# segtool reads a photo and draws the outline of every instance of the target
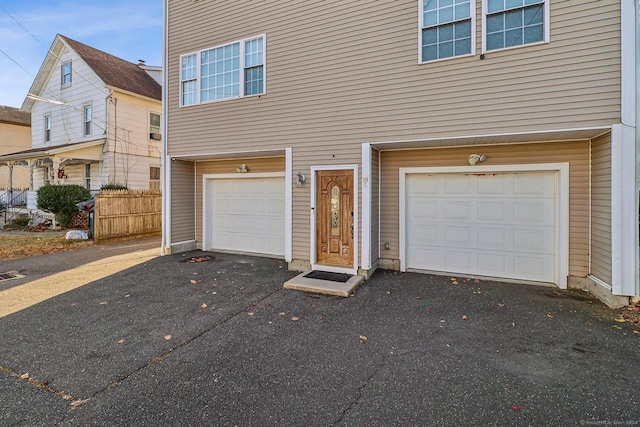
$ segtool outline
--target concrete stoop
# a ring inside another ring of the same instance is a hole
[[[309,270],[295,277],[284,283],[283,288],[288,289],[297,290],[306,292],[336,296],[347,297],[364,281],[364,277],[359,275],[353,275],[345,282],[305,277],[313,271]]]

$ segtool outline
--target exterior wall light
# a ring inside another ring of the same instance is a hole
[[[247,173],[249,170],[246,164],[241,164],[236,170],[236,172],[241,173]]]
[[[301,187],[304,183],[306,180],[306,178],[304,174],[299,171],[297,174],[296,185],[297,187]]]
[[[475,166],[478,162],[482,162],[486,160],[486,156],[484,155],[475,154],[471,154],[468,159],[468,163],[473,166],[474,164]]]

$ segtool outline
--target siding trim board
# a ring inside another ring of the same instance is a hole
[[[408,174],[437,174],[466,173],[492,173],[515,172],[540,172],[549,171],[556,172],[556,186],[557,191],[556,198],[556,218],[555,277],[554,283],[561,289],[567,289],[567,279],[569,268],[569,163],[550,163],[548,164],[529,164],[482,166],[423,167],[399,168],[399,174],[400,186],[399,190],[400,246],[400,271],[406,271],[406,261],[407,257],[406,250],[406,223],[401,219],[406,217],[406,179]]]

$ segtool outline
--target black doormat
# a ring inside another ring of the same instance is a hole
[[[313,279],[324,280],[345,283],[353,276],[345,273],[339,273],[319,271],[311,271],[311,272],[302,277]]]

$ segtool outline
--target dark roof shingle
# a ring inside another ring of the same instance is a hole
[[[151,76],[137,65],[119,58],[71,39],[65,36],[59,35],[87,64],[107,85],[111,86],[154,99],[161,100],[162,90],[161,85]]]
[[[17,108],[6,106],[0,106],[0,122],[13,124],[25,126],[31,126],[31,116],[29,112],[21,110]]]

